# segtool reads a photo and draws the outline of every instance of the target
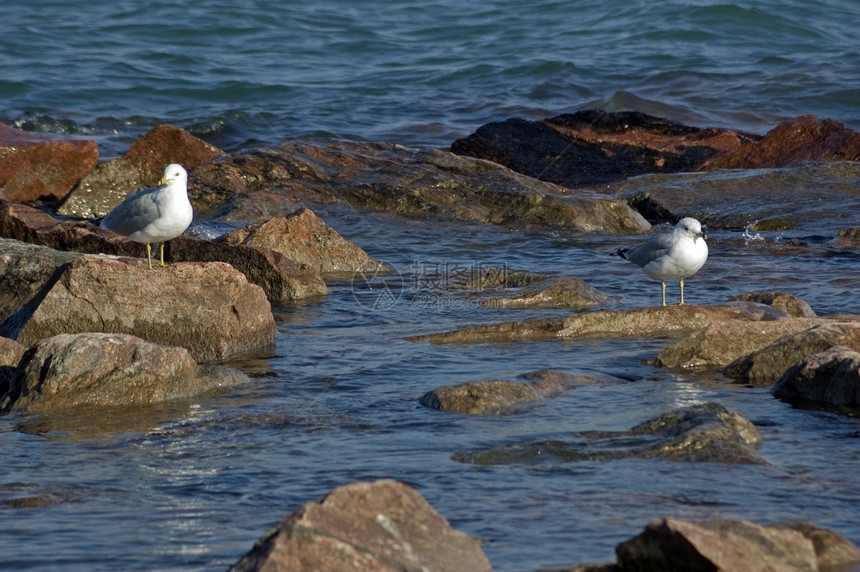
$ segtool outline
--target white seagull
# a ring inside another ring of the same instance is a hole
[[[680,220],[671,232],[660,234],[633,248],[617,250],[616,254],[641,267],[645,274],[652,279],[661,281],[662,291],[662,305],[666,306],[665,296],[666,292],[665,280],[680,280],[680,305],[684,305],[684,279],[698,271],[705,263],[708,257],[708,250],[701,224],[698,220],[688,217]]]
[[[134,192],[130,194],[101,221],[100,227],[140,243],[146,244],[149,267],[152,270],[151,257],[151,243],[160,243],[160,264],[164,267],[164,243],[182,234],[189,226],[193,218],[193,210],[187,194],[187,172],[180,164],[171,164],[166,167],[159,187]]]

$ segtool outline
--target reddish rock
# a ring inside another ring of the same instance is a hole
[[[38,342],[24,356],[11,388],[4,396],[0,396],[0,407],[17,411],[42,412],[63,408],[77,408],[99,406],[136,406],[149,405],[174,399],[185,398],[215,389],[230,387],[247,380],[239,371],[222,367],[198,366],[188,350],[184,348],[154,344],[130,335],[97,333],[61,334]]]
[[[812,115],[805,115],[783,122],[773,129],[761,140],[742,147],[722,157],[716,158],[702,165],[701,169],[751,169],[783,167],[797,163],[815,161],[827,162],[832,161],[860,161],[860,133],[849,128],[842,123],[831,119],[820,119]]]
[[[120,203],[128,193],[157,185],[166,166],[171,163],[181,164],[190,172],[193,168],[222,154],[221,150],[203,141],[180,128],[169,125],[158,125],[134,142],[124,156],[101,164],[82,179],[77,187],[56,211],[60,214],[91,218],[104,216]],[[189,186],[194,184],[190,179]]]
[[[0,333],[28,346],[39,340],[63,333],[99,332],[131,334],[155,343],[186,347],[197,362],[221,361],[266,346],[274,340],[276,330],[269,304],[262,289],[248,282],[243,274],[224,263],[180,263],[150,271],[143,260],[119,260],[105,257],[83,256],[61,267],[34,299],[0,324]]]
[[[491,567],[480,546],[480,541],[452,528],[414,489],[392,479],[344,485],[318,501],[306,505],[279,523],[256,543],[253,549],[231,568],[231,572],[396,572],[410,570],[432,572],[491,572]]]
[[[281,253],[289,259],[328,276],[345,274],[351,276],[356,272],[378,273],[386,270],[384,266],[370,258],[361,248],[345,239],[308,209],[303,208],[285,217],[275,217],[263,223],[240,228],[224,236],[222,240],[228,244],[262,247]]]
[[[43,136],[23,132],[0,123],[0,188],[7,199],[17,202],[30,202],[42,199],[60,199],[67,195],[78,181],[96,166],[99,156],[98,145],[94,141],[49,139]]]

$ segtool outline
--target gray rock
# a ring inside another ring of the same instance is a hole
[[[830,405],[860,407],[860,352],[841,347],[835,347],[813,355],[787,370],[772,389],[776,397],[786,400],[804,400],[824,403]]]

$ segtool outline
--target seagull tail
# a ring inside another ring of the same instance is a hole
[[[626,260],[627,259],[626,254],[630,249],[626,248],[623,248],[611,253],[611,256],[618,256]]]

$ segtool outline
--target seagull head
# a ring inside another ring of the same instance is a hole
[[[187,172],[181,165],[174,163],[167,166],[164,171],[163,176],[160,182],[160,185],[171,183],[178,180],[187,181]]]
[[[703,231],[701,223],[697,219],[690,217],[684,217],[675,225],[675,229],[679,229],[680,231],[694,235],[695,238],[700,238],[707,239],[706,235]]]

